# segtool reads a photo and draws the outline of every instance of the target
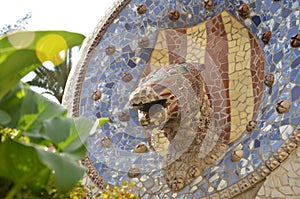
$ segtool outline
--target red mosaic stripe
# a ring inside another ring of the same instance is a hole
[[[263,92],[264,82],[264,64],[263,59],[264,61],[263,53],[257,41],[252,34],[252,33],[249,32],[250,43],[251,49],[251,63],[250,67],[252,78],[253,91],[254,101],[253,115],[256,115],[257,111],[259,107]]]
[[[209,93],[212,100],[213,110],[215,114],[214,118],[220,126],[222,131],[221,133],[221,137],[225,143],[230,141],[231,121],[231,112],[230,103],[229,88],[228,65],[228,44],[225,27],[223,23],[222,15],[218,15],[218,16],[211,20],[206,23],[207,42],[206,45],[205,68],[204,72],[206,77],[206,82]],[[212,70],[218,71],[219,74],[211,72]]]
[[[170,65],[175,64],[177,64],[185,62],[185,58],[187,54],[187,38],[186,29],[170,29],[165,31],[166,38],[167,42],[167,45],[169,53],[169,63]]]

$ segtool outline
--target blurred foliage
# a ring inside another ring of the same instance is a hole
[[[71,47],[80,45],[84,38],[84,36],[80,34],[63,31],[44,31],[28,32],[17,32],[0,37],[0,150],[0,198],[10,199],[15,198],[29,199],[36,198],[55,198],[59,199],[66,198],[84,198],[87,191],[79,182],[85,172],[85,168],[79,165],[79,161],[86,155],[86,142],[90,132],[95,131],[99,123],[103,123],[103,121],[92,121],[86,118],[67,118],[67,110],[60,105],[52,102],[31,90],[29,86],[19,83],[20,79],[29,72],[37,68],[45,61],[49,61],[55,64],[58,64],[65,59],[65,53]]]
[[[53,69],[50,69],[43,65],[34,70],[35,76],[33,79],[25,83],[31,84],[29,85],[34,86],[41,88],[45,90],[46,91],[42,93],[46,93],[55,96],[59,103],[62,103],[63,96],[67,80],[73,64],[72,59],[72,55],[73,49],[68,49],[66,58],[63,62]]]
[[[14,198],[19,199],[63,199],[67,198],[78,199],[101,197],[105,199],[138,199],[134,194],[134,184],[126,182],[121,186],[109,187],[95,196],[87,187],[83,186],[80,180],[86,171],[78,162],[86,155],[86,142],[89,134],[108,121],[108,118],[102,118],[95,122],[85,118],[67,118],[67,112],[62,106],[49,101],[39,94],[32,91],[29,86],[19,83],[20,79],[29,72],[34,70],[41,75],[33,80],[32,84],[46,85],[45,88],[61,99],[63,92],[60,88],[66,83],[54,78],[47,83],[40,82],[41,78],[52,78],[56,73],[60,74],[59,78],[66,80],[71,64],[66,58],[70,48],[80,45],[84,38],[84,35],[63,31],[39,31],[33,32],[28,31],[24,32],[17,32],[0,37],[0,155],[0,198],[10,199]],[[46,61],[50,61],[55,65],[54,72],[41,65]],[[51,87],[58,88],[56,94]]]
[[[56,65],[61,64],[65,59],[69,48],[80,45],[85,37],[81,34],[63,31],[22,31],[3,35],[5,36],[0,37],[0,66],[1,70],[0,77],[0,100],[12,88],[18,83],[21,78],[31,71],[41,66],[44,62],[49,61]]]
[[[86,169],[82,167],[77,163],[86,155],[86,148],[85,144],[90,132],[95,130],[97,126],[91,120],[84,118],[67,118],[65,109],[59,105],[49,101],[42,96],[34,92],[27,86],[19,84],[16,88],[9,92],[0,102],[0,118],[7,118],[0,121],[0,135],[1,139],[0,148],[0,177],[10,182],[10,189],[5,198],[11,198],[23,189],[29,190],[30,194],[38,196],[46,191],[53,179],[53,181],[58,192],[64,193],[69,191],[82,177]]]
[[[62,193],[58,191],[53,183],[50,183],[54,181],[50,179],[50,182],[45,189],[41,190],[41,192],[39,193],[33,193],[31,189],[26,188],[28,187],[24,187],[13,197],[16,199],[70,199],[78,199],[93,198],[88,196],[88,191],[81,183],[81,179],[72,190],[66,193]],[[0,178],[0,197],[5,196],[6,193],[12,188],[13,184],[13,183],[3,178]]]
[[[133,193],[134,189],[134,185],[135,185],[133,182],[129,183],[126,181],[124,181],[123,184],[123,186],[118,186],[108,187],[102,191],[102,198],[105,199],[138,199],[138,197]]]

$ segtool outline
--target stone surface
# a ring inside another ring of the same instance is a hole
[[[300,148],[297,149],[297,150],[293,152],[289,158],[278,168],[266,178],[266,181],[261,188],[258,193],[256,199],[263,199],[272,197],[276,197],[281,199],[290,198],[300,198],[300,173],[298,169],[297,170],[299,163],[300,165]]]

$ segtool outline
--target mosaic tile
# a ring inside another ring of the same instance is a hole
[[[299,33],[300,13],[298,0],[264,1],[246,0],[242,1],[222,0],[207,1],[185,0],[177,1],[123,0],[95,32],[83,57],[81,65],[77,71],[76,94],[72,102],[73,116],[83,116],[91,118],[109,117],[110,121],[93,133],[87,145],[88,155],[86,163],[89,167],[89,176],[94,176],[92,180],[101,187],[105,183],[120,185],[123,180],[134,180],[138,188],[136,193],[143,198],[231,198],[251,188],[283,164],[289,155],[296,150],[298,143],[293,136],[300,121],[299,113],[300,79],[299,70],[300,62]],[[280,197],[297,195],[300,191],[295,187],[277,185],[286,184],[288,177],[276,181],[276,189],[265,184],[258,195]],[[171,116],[172,121],[163,125],[164,118]],[[181,136],[176,127],[186,129]],[[142,126],[148,126],[152,122],[155,127],[148,129]],[[182,147],[187,151],[178,154]],[[189,118],[194,114],[194,119]],[[297,175],[298,169],[293,174]]]

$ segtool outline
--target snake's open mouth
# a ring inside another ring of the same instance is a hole
[[[162,99],[164,100],[159,100],[147,103],[143,103],[141,102],[137,104],[133,104],[131,105],[134,110],[136,110],[136,113],[139,121],[142,126],[147,127],[145,126],[153,127],[153,125],[156,126],[158,126],[164,119],[165,121],[165,114],[166,110],[165,110],[167,106],[166,101],[168,100]],[[152,125],[151,125],[149,124],[154,124]]]

